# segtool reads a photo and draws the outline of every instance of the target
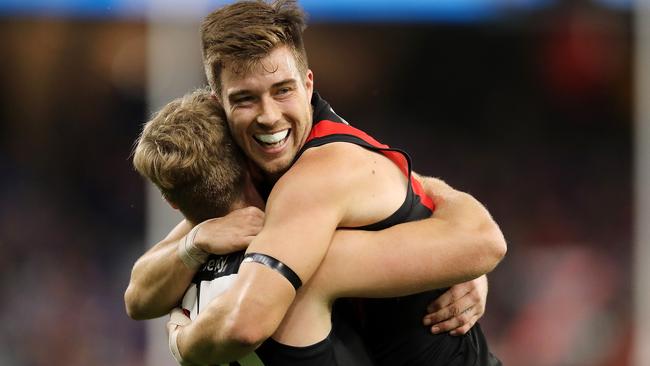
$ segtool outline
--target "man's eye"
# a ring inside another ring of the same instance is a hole
[[[238,105],[245,104],[252,102],[253,98],[250,96],[245,96],[243,97],[235,98],[234,103]]]
[[[282,87],[277,90],[277,94],[280,95],[286,94],[290,92],[291,90],[291,88],[287,87]]]

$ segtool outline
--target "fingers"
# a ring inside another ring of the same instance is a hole
[[[255,207],[247,207],[242,209],[236,210],[237,214],[231,218],[235,221],[233,223],[229,223],[230,227],[236,228],[236,234],[249,236],[252,235],[257,235],[262,229],[264,221],[264,212]]]
[[[230,216],[233,217],[255,220],[259,220],[263,221],[264,217],[264,212],[258,208],[253,206],[247,207],[235,210],[229,213],[226,217]]]
[[[264,222],[264,212],[255,207],[248,207],[236,210],[223,217],[207,220],[200,224],[201,229],[198,232],[195,238],[195,242],[206,252],[214,254],[226,254],[247,248],[255,236],[262,230]]]
[[[480,289],[473,280],[462,284],[455,285],[428,306],[427,310],[428,314],[423,318],[423,325],[431,327],[432,333],[450,332],[451,335],[459,335],[466,334],[482,315],[485,309],[485,302]]]
[[[457,328],[452,330],[449,332],[451,336],[463,335],[467,333],[473,327],[480,317],[475,315],[476,316],[473,316],[469,322]]]
[[[170,318],[167,324],[171,324],[183,326],[188,324],[191,323],[191,319],[186,315],[182,308],[178,307],[175,307],[170,313]]]
[[[180,326],[184,326],[191,323],[191,319],[185,314],[182,308],[177,307],[173,309],[170,313],[170,318],[166,325],[167,330],[169,335],[173,331]]]
[[[433,313],[437,311],[445,308],[456,302],[472,290],[464,283],[457,285],[453,286],[448,290],[431,303],[427,308],[427,313]]]
[[[461,322],[456,327],[461,325],[468,321],[468,314],[477,304],[471,296],[465,296],[444,307],[426,315],[423,320],[424,325],[436,325],[442,322],[447,322],[444,324],[455,324]],[[454,320],[454,323],[449,321]],[[451,330],[452,328],[444,330]],[[474,313],[470,314],[474,316]]]
[[[213,229],[234,229],[237,231],[247,235],[256,235],[262,228],[264,221],[264,212],[257,208],[252,206],[232,211],[227,215],[221,218],[207,220],[203,225],[209,224],[215,228]]]
[[[441,322],[435,323],[430,324],[434,324],[431,328],[431,333],[436,334],[446,332],[450,332],[451,335],[461,335],[467,333],[476,322],[480,318],[475,313],[473,308],[468,308],[465,312]]]

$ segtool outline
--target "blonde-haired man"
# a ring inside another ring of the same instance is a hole
[[[262,201],[258,194],[241,188],[251,186],[245,158],[230,136],[223,111],[211,97],[209,89],[199,89],[167,104],[144,127],[134,150],[133,165],[140,174],[149,179],[158,187],[165,198],[183,213],[190,222],[195,225],[211,218],[224,216],[237,207],[237,203],[258,201],[255,206],[261,206]]]
[[[245,159],[230,137],[220,107],[209,96],[209,92],[201,89],[173,101],[164,107],[145,126],[135,145],[133,162],[137,171],[156,185],[171,205],[178,208],[186,218],[169,236],[186,233],[178,245],[162,242],[150,250],[157,253],[155,260],[157,268],[165,270],[157,276],[166,276],[168,291],[176,300],[192,278],[193,284],[185,294],[184,307],[193,319],[230,285],[244,257],[243,251],[262,227],[264,204],[253,184]],[[431,225],[425,222],[413,222],[377,232],[338,230],[323,263],[307,285],[301,288],[286,322],[280,325],[279,335],[292,338],[302,337],[307,324],[322,324],[330,321],[329,307],[335,298],[343,296],[395,296],[448,285],[459,280],[443,273],[426,275],[426,281],[422,280],[423,270],[414,263],[429,251],[422,243],[428,240],[428,231],[414,231],[423,237],[412,236],[410,241],[402,239],[415,226]],[[317,359],[300,359],[300,363],[308,365],[367,365],[371,364],[354,332],[339,322],[326,339],[310,346],[309,351],[319,350]],[[305,351],[304,347],[295,347],[270,340],[256,353],[241,356],[240,365],[288,365]],[[449,201],[440,205],[447,211],[434,219],[452,224],[461,217],[462,210],[480,210],[481,206],[467,196],[453,191],[442,182],[430,178],[425,181]],[[240,226],[230,237],[212,227],[221,219]],[[190,324],[185,315],[176,313],[171,325],[172,334],[177,321],[184,325]],[[383,266],[390,261],[402,261],[405,268],[384,270]],[[176,304],[161,298],[157,303],[164,313]],[[397,241],[403,242],[402,250],[396,255],[388,249]],[[134,269],[134,274],[147,260],[144,255]],[[176,353],[176,345],[174,338],[170,345]],[[440,272],[430,268],[427,272]],[[327,310],[314,312],[314,308]]]
[[[250,352],[271,336],[283,345],[305,350],[326,340],[331,328],[330,319],[317,315],[329,313],[328,302],[316,301],[309,307],[296,308],[293,300],[309,291],[297,291],[301,283],[308,283],[317,276],[337,227],[400,230],[399,224],[428,217],[435,206],[429,196],[446,197],[436,210],[433,221],[408,223],[402,234],[407,243],[413,238],[421,240],[412,252],[405,252],[403,245],[386,250],[386,257],[418,252],[419,256],[383,267],[384,272],[363,271],[363,266],[348,265],[345,278],[332,279],[324,285],[356,287],[348,278],[357,275],[361,282],[382,279],[375,287],[355,288],[367,296],[395,296],[410,293],[413,297],[367,303],[366,340],[379,364],[481,364],[491,364],[480,329],[476,327],[463,337],[433,336],[424,331],[416,308],[424,308],[431,297],[445,297],[440,293],[420,293],[435,283],[448,285],[479,276],[491,270],[505,254],[505,242],[498,227],[481,205],[470,197],[439,184],[427,192],[411,174],[409,159],[346,124],[314,91],[314,76],[308,68],[302,40],[303,16],[295,1],[284,0],[269,4],[262,1],[246,1],[228,5],[208,16],[202,26],[204,64],[214,97],[222,103],[233,138],[244,153],[273,188],[267,202],[264,227],[252,240],[248,250],[249,260],[244,262],[233,285],[205,308],[192,324],[176,328],[178,352],[188,363],[207,364],[229,361]],[[441,219],[446,207],[454,207],[454,220]],[[404,278],[416,279],[406,292],[402,286]],[[183,242],[182,234],[166,238],[170,242]],[[351,296],[352,291],[333,291],[337,296]],[[291,324],[309,324],[299,333]],[[457,307],[467,309],[476,314],[474,305]],[[330,296],[310,287],[319,296]],[[303,319],[315,319],[319,322],[305,323]],[[387,312],[393,316],[386,322]]]

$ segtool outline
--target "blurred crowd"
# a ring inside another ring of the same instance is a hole
[[[407,149],[414,159],[416,172],[440,177],[457,188],[470,192],[488,207],[507,237],[510,251],[502,264],[489,276],[491,287],[483,328],[497,355],[508,365],[628,365],[632,329],[630,280],[632,216],[632,34],[629,14],[583,5],[552,8],[539,13],[484,23],[453,25],[429,24],[313,24],[307,32],[307,46],[318,90],[344,118],[390,145]],[[0,365],[140,365],[144,361],[144,324],[127,318],[122,299],[133,262],[146,249],[144,183],[130,166],[131,145],[149,114],[146,98],[146,23],[137,21],[10,18],[0,22],[0,163],[2,174],[0,181],[0,320],[5,331],[0,334]]]
[[[0,185],[0,260],[2,268],[0,318],[4,330],[0,336],[0,365],[140,365],[144,346],[142,325],[128,320],[121,300],[133,259],[144,249],[143,185],[130,167],[129,156],[132,143],[146,115],[144,80],[145,44],[144,24],[107,24],[60,20],[16,19],[0,24],[4,52],[1,59],[0,158],[2,173]]]

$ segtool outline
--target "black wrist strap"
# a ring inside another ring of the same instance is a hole
[[[278,272],[282,275],[291,283],[295,290],[297,290],[302,286],[302,282],[298,275],[289,267],[280,261],[268,255],[263,254],[259,253],[247,253],[244,257],[242,263],[251,262],[256,262],[264,265],[268,267],[273,269]]]

